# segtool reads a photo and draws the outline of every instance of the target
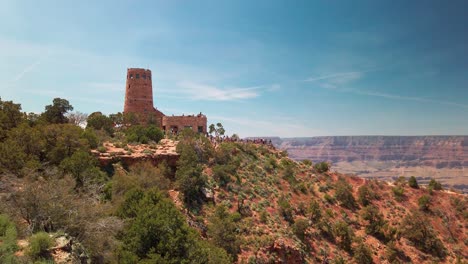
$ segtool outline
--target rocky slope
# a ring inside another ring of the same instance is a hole
[[[457,259],[468,259],[466,195],[441,191],[432,191],[424,187],[417,189],[409,187],[408,183],[403,179],[390,183],[347,176],[337,172],[322,172],[307,162],[292,162],[284,152],[260,145],[227,143],[231,146],[218,147],[215,156],[227,152],[238,166],[231,173],[227,185],[220,187],[217,166],[229,166],[230,163],[206,166],[205,172],[214,191],[214,204],[227,206],[231,213],[240,213],[238,227],[241,244],[238,263],[432,263],[456,263]],[[209,224],[214,209],[210,204],[205,204],[197,217],[202,217]],[[419,200],[430,200],[428,209],[425,208]],[[413,235],[413,231],[425,233],[424,238]],[[370,258],[366,260],[362,251],[370,251]],[[376,225],[380,231],[372,230]],[[420,246],[425,243],[431,246]]]
[[[51,188],[40,195],[44,208],[42,213],[48,216],[49,205],[58,203],[60,207],[77,202],[77,218],[68,219],[72,226],[80,220],[90,227],[77,235],[89,254],[95,248],[106,251],[101,260],[92,263],[127,263],[111,258],[115,251],[109,245],[116,243],[122,228],[133,222],[107,214],[114,204],[119,204],[119,192],[136,185],[142,188],[159,188],[183,216],[189,226],[197,230],[200,238],[224,249],[229,253],[235,263],[453,263],[459,263],[468,258],[468,226],[467,195],[422,187],[413,189],[404,178],[392,183],[361,178],[330,171],[326,167],[314,166],[309,162],[297,162],[290,159],[286,152],[261,144],[227,142],[213,145],[201,137],[178,141],[186,152],[174,152],[176,142],[166,140],[157,145],[127,145],[120,143],[105,143],[103,151],[93,151],[103,163],[108,163],[108,155],[115,163],[115,173],[109,181],[112,188],[112,201],[86,197],[81,193],[74,194],[71,183],[66,180],[57,188],[57,180],[50,183]],[[177,184],[177,171],[182,171],[180,160],[195,159],[204,180],[203,190],[196,190],[196,194],[202,196],[203,202],[190,206],[182,193],[181,185]],[[13,198],[18,195],[15,186],[27,187],[28,182],[23,178],[3,175],[2,181],[9,180],[13,185],[3,190],[5,195],[0,207],[9,207],[13,217],[19,211]],[[162,161],[158,156],[169,153],[179,158],[176,168],[176,177],[167,177],[152,165]],[[48,251],[57,263],[72,253],[60,250],[61,258],[55,255],[54,247]],[[49,182],[43,179],[30,183],[29,188],[36,189],[37,185]],[[16,215],[18,228],[27,224],[20,215]],[[119,164],[130,160],[128,172]],[[0,233],[0,252],[5,240]],[[154,223],[152,217],[144,224]],[[138,167],[138,161],[146,162]],[[19,246],[19,252],[26,250]]]
[[[374,177],[388,180],[400,176],[416,176],[423,184],[430,178],[436,178],[448,187],[452,187],[464,191],[468,191],[468,144],[468,136],[335,136],[331,137],[291,138],[280,139],[275,137],[273,141],[278,148],[287,150],[292,159],[299,160],[308,159],[315,162],[328,161],[332,163],[334,169],[346,173],[352,173],[362,177]]]

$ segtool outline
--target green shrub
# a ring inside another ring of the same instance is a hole
[[[385,256],[389,263],[398,263],[398,258],[399,252],[395,245],[395,242],[392,241],[387,244],[387,247],[385,251]]]
[[[71,174],[75,180],[76,183],[75,188],[79,188],[83,187],[86,182],[95,183],[102,183],[105,181],[106,177],[105,173],[100,170],[98,166],[97,159],[93,156],[87,152],[79,150],[77,151],[70,157],[65,158],[60,164],[60,168],[65,172]]]
[[[264,165],[264,169],[268,172],[272,172],[273,170],[277,168],[278,164],[277,165],[276,159],[275,159],[271,157],[269,157],[266,161]]]
[[[154,125],[148,125],[146,129],[146,136],[151,140],[157,143],[162,139],[164,138],[164,134],[163,131],[156,126]]]
[[[98,147],[99,141],[99,140],[94,130],[92,129],[85,129],[81,135],[81,137],[87,140],[90,147],[90,148],[94,149]]]
[[[228,165],[215,165],[213,168],[213,178],[218,182],[219,186],[224,187],[231,181],[230,171],[231,171],[228,167]]]
[[[106,131],[105,132],[110,135],[113,133],[113,122],[111,118],[105,115],[100,112],[93,112],[88,116],[87,123],[87,129],[93,128],[93,129]]]
[[[126,198],[119,210],[121,217],[127,218],[128,224],[122,234],[122,245],[118,251],[119,263],[191,263],[190,260],[196,260],[200,263],[232,263],[225,250],[215,246],[207,241],[202,241],[196,231],[188,226],[185,218],[171,201],[155,188],[144,191],[135,189],[126,194]],[[231,226],[226,226],[227,230],[232,231]]]
[[[321,210],[320,206],[318,202],[314,200],[311,201],[309,209],[310,215],[310,219],[314,222],[318,222],[321,218],[322,217]]]
[[[357,246],[355,247],[353,251],[354,255],[354,260],[355,258],[356,263],[363,264],[373,264],[372,253],[368,246],[362,242],[359,242]]]
[[[297,182],[297,178],[296,180],[294,169],[292,164],[287,164],[284,166],[285,168],[282,174],[282,178],[286,180],[291,186],[294,186]]]
[[[315,163],[314,167],[317,172],[322,173],[328,172],[330,168],[330,164],[326,162],[321,162],[316,164]]]
[[[338,246],[344,250],[350,252],[351,250],[351,246],[354,235],[353,231],[346,222],[342,221],[337,221],[333,226],[333,234],[335,238],[336,239],[337,239]]]
[[[6,231],[7,229],[11,224],[10,220],[9,219],[6,215],[2,214],[0,214],[0,237],[5,236]]]
[[[29,241],[29,245],[28,254],[31,258],[36,260],[38,259],[45,258],[49,258],[49,248],[53,246],[53,240],[49,235],[48,233],[42,232],[38,232],[30,237]]]
[[[0,263],[16,263],[16,258],[14,254],[18,248],[16,243],[17,237],[17,231],[15,226],[6,215],[0,214]]]
[[[101,153],[106,153],[107,151],[106,147],[102,146],[100,146],[96,149]]]
[[[367,206],[371,204],[371,201],[375,199],[375,194],[368,185],[363,185],[358,188],[358,199],[359,203],[363,206]]]
[[[343,257],[341,256],[336,256],[333,260],[333,264],[345,264],[347,263]]]
[[[296,190],[302,192],[303,194],[307,194],[308,191],[307,188],[303,182],[301,182],[299,183],[294,186],[294,190]]]
[[[356,207],[356,202],[353,196],[352,191],[352,187],[344,178],[340,178],[337,183],[336,186],[335,199],[339,201],[341,205],[349,209],[352,209]]]
[[[418,189],[419,187],[417,180],[414,176],[411,176],[408,181],[408,184],[411,188]]]
[[[235,260],[237,260],[237,255],[240,250],[240,241],[237,234],[237,228],[236,219],[240,220],[240,215],[229,214],[228,210],[222,205],[217,207],[214,214],[208,227],[208,234],[212,239],[215,245],[224,249]]]
[[[330,204],[334,204],[335,203],[335,199],[327,193],[327,194],[324,195],[324,198],[326,202]]]
[[[392,191],[394,195],[395,199],[395,200],[400,201],[402,201],[404,197],[404,188],[400,186],[396,186],[392,188]]]
[[[183,196],[184,201],[190,208],[202,202],[203,198],[202,188],[207,185],[207,181],[206,177],[202,173],[202,167],[194,145],[188,143],[180,142],[177,147],[177,152],[181,155],[177,163],[176,180],[176,186],[180,191]]]
[[[423,211],[429,211],[429,207],[430,205],[431,199],[429,195],[422,195],[418,200],[419,209]]]
[[[320,185],[318,189],[320,193],[321,192],[325,192],[326,193],[330,188],[331,187],[327,184],[322,184],[324,185]]]
[[[384,230],[386,223],[383,216],[379,211],[379,209],[375,206],[371,205],[364,207],[362,214],[362,218],[367,221],[368,221],[368,223],[365,228],[367,234],[369,234],[374,236],[380,239],[383,239],[385,235]]]
[[[399,231],[401,235],[411,241],[415,246],[415,247],[424,252],[439,257],[444,258],[446,254],[446,250],[443,244],[439,239],[430,224],[429,219],[425,217],[422,213],[416,211],[412,214],[406,216],[403,220],[400,225]]]
[[[267,223],[269,215],[269,214],[266,210],[262,210],[264,211],[261,211],[260,216],[260,221],[265,224],[266,223]]]
[[[329,220],[331,219],[323,219],[318,223],[317,227],[321,235],[326,238],[332,241],[334,240],[333,233],[333,228],[330,221]]]
[[[145,149],[141,152],[146,155],[152,155],[153,153],[153,151],[149,149]]]
[[[306,240],[305,239],[305,233],[309,225],[309,221],[305,219],[299,219],[292,225],[292,229],[295,235],[302,241]]]
[[[129,142],[133,142],[145,144],[149,142],[149,141],[153,141],[157,143],[164,137],[164,134],[161,129],[160,129],[154,125],[143,126],[141,125],[133,125],[125,130],[125,134],[127,139]]]
[[[428,185],[429,188],[433,190],[442,190],[443,188],[442,189],[442,184],[434,179],[431,179]]]
[[[283,194],[278,200],[279,210],[280,214],[282,215],[284,219],[290,223],[293,223],[293,211],[291,206],[289,202]]]
[[[305,215],[307,210],[305,203],[301,201],[301,203],[300,201],[296,209],[297,213],[301,215]]]
[[[451,205],[456,209],[457,213],[461,214],[465,219],[468,219],[468,213],[466,200],[463,200],[457,197],[450,197]]]
[[[398,177],[395,181],[395,184],[399,186],[405,186],[407,183],[407,181],[405,177],[403,176]]]

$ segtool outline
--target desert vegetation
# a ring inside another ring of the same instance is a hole
[[[115,114],[107,116],[98,112],[88,115],[86,128],[82,120],[86,115],[75,112],[67,100],[56,98],[41,114],[23,113],[20,105],[10,101],[0,101],[0,263],[51,263],[60,261],[98,263],[346,263],[432,263],[455,263],[468,257],[466,195],[443,191],[441,184],[434,180],[427,186],[419,185],[415,179],[398,178],[395,182],[362,179],[330,171],[330,163],[296,162],[288,158],[286,153],[265,145],[239,142],[220,142],[215,146],[205,136],[186,129],[176,136],[178,161],[174,166],[164,163],[136,162],[130,165],[117,162],[104,166],[96,158],[99,153],[109,154],[107,147],[110,143],[131,154],[132,146],[144,145],[150,153],[164,136],[156,124],[139,124],[132,115]],[[225,134],[221,126],[213,126],[213,133]]]

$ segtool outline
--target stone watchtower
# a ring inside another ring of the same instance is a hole
[[[129,68],[127,70],[126,87],[124,109],[124,113],[131,113],[135,114],[141,124],[155,123],[166,132],[176,133],[182,129],[189,128],[196,132],[203,133],[207,133],[207,117],[200,112],[198,115],[166,116],[161,112],[154,108],[153,101],[152,78],[151,71],[147,69],[137,68]]]
[[[132,113],[136,114],[141,122],[146,122],[150,117],[155,118],[158,123],[161,124],[163,114],[159,111],[154,108],[153,102],[152,79],[151,71],[147,69],[137,68],[128,68],[127,71],[126,88],[124,109],[124,113]]]

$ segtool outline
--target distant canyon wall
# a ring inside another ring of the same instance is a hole
[[[294,138],[272,138],[273,143],[279,148],[287,150],[291,158],[298,160],[308,159],[314,162],[327,161],[331,162],[334,169],[347,173],[352,173],[364,177],[373,177],[387,179],[402,176],[416,176],[423,182],[432,177],[436,178],[448,186],[464,190],[468,188],[468,136],[328,136],[326,137]]]

